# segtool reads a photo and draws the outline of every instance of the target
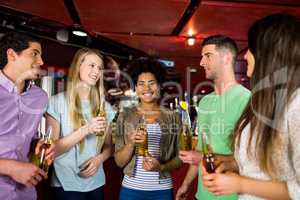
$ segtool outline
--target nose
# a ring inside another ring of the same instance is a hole
[[[246,52],[243,57],[244,57],[245,60],[247,60],[247,53],[249,52]]]
[[[40,55],[37,62],[41,67],[44,63],[42,59]]]
[[[98,68],[100,67],[94,67],[93,70],[98,76],[99,74],[104,73],[104,69],[102,67]]]
[[[151,88],[149,83],[145,83],[143,89],[144,90],[149,90]]]
[[[201,66],[199,67],[204,67],[205,64],[204,59],[203,57],[202,57],[199,64]]]

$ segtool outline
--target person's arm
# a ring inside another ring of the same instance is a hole
[[[266,199],[275,200],[281,200],[290,199],[288,193],[287,186],[285,182],[275,181],[266,181],[262,180],[254,179],[247,177],[241,176],[235,173],[230,173],[220,174],[216,173],[208,174],[202,166],[203,184],[208,190],[216,195],[227,195],[237,193],[242,193],[252,195]]]
[[[112,154],[113,152],[112,143],[111,126],[108,127],[110,128],[108,128],[105,140],[103,147],[103,148],[102,152],[98,155],[97,156],[101,163],[105,162]]]
[[[75,145],[88,135],[93,133],[98,132],[104,129],[105,131],[105,125],[102,124],[104,118],[100,117],[96,117],[94,118],[89,122],[85,125],[79,128],[68,135],[64,137],[60,137],[60,125],[58,121],[51,116],[51,115],[47,114],[46,117],[46,126],[52,126],[53,138],[53,139],[55,143],[55,151],[56,157],[68,151]]]
[[[59,122],[50,115],[48,114],[46,114],[46,127],[52,126],[52,137],[56,145],[55,156],[56,157],[57,157],[66,152],[70,150],[74,145],[78,143],[88,134],[88,130],[87,126],[85,126],[76,130],[67,136],[65,137],[60,138],[60,126]]]
[[[146,135],[140,134],[136,131],[134,131],[128,134],[128,143],[124,145],[118,150],[117,149],[114,155],[116,164],[120,167],[123,167],[129,163],[133,156],[135,152],[135,147],[136,145],[141,143],[146,139],[145,136]],[[117,144],[117,139],[116,142]]]
[[[292,199],[300,199],[300,144],[300,114],[299,116],[300,108],[300,94],[299,89],[298,89],[293,100],[289,105],[287,111],[287,126],[288,140],[289,142],[288,147],[289,145],[288,152],[288,158],[291,162],[288,163],[292,163],[291,170],[293,170],[293,175],[287,182],[288,191],[291,198]]]
[[[238,173],[239,171],[239,169],[236,160],[235,160],[233,155],[216,155],[216,162],[217,166],[216,173],[228,172],[229,171]]]
[[[179,168],[182,164],[182,163],[178,156],[175,157],[169,161],[163,164],[160,164],[159,167],[159,171],[163,172],[168,171],[170,171],[174,169]]]
[[[5,159],[0,159],[0,176],[8,176],[12,178],[15,181],[28,187],[33,187],[37,185],[37,183],[41,181],[42,179],[47,177],[47,174],[42,170],[35,165],[31,163],[21,161]]]
[[[122,168],[123,167],[130,161],[134,153],[135,145],[131,143],[128,143],[124,145],[120,150],[116,151],[114,155],[116,164],[120,167]]]
[[[94,176],[97,172],[101,164],[110,157],[112,153],[112,149],[111,134],[110,132],[111,128],[109,128],[105,138],[105,141],[103,145],[103,149],[102,152],[97,155],[92,157],[81,166],[79,167],[83,170],[80,171],[80,176],[88,178],[86,177],[89,177]]]
[[[197,177],[198,173],[198,166],[194,165],[190,165],[187,173],[182,184],[178,190],[176,196],[176,200],[182,200],[186,199],[188,192],[189,189],[191,184],[196,177]]]
[[[275,200],[289,200],[290,198],[288,194],[287,186],[285,182],[273,181],[264,181],[253,179],[252,179],[245,177],[241,177],[241,187],[240,192],[252,195],[261,197],[266,199]]]
[[[135,152],[135,132],[131,133],[126,133],[125,130],[125,126],[130,126],[133,124],[126,123],[124,117],[124,112],[120,113],[118,119],[117,118],[116,131],[115,150],[114,157],[116,164],[121,168],[128,164],[132,158]],[[128,137],[128,141],[126,144],[125,141],[125,137]]]

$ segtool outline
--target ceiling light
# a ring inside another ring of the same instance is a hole
[[[187,36],[193,36],[194,34],[194,30],[190,28],[191,29],[189,29],[187,34],[189,35]]]
[[[195,44],[196,38],[194,37],[189,37],[188,36],[187,41],[188,46],[193,46]]]
[[[72,29],[72,33],[77,36],[82,37],[87,37],[88,35],[87,31],[86,31],[79,25],[75,24],[73,28]]]
[[[75,35],[82,37],[86,37],[87,35],[87,33],[81,30],[74,30],[71,32]]]

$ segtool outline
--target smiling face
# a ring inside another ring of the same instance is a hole
[[[89,54],[85,56],[80,66],[80,78],[81,82],[88,86],[95,86],[101,75],[101,70],[103,70],[103,61],[100,57],[95,54]]]
[[[10,49],[8,51],[9,57],[8,59],[10,63],[13,63],[14,69],[15,72],[18,77],[18,79],[23,80],[34,79],[38,78],[41,73],[40,67],[43,65],[43,61],[41,57],[42,52],[40,43],[34,42],[29,42],[29,47],[17,54],[14,50]]]
[[[152,73],[148,72],[144,73],[143,73],[138,76],[137,84],[135,90],[136,88],[136,93],[137,95],[140,99],[142,103],[151,103],[156,102],[159,97],[159,85],[155,77]]]
[[[206,78],[212,80],[213,80],[217,79],[219,75],[223,64],[222,61],[222,57],[221,53],[217,50],[216,49],[216,45],[212,44],[208,44],[210,45],[205,45],[202,50],[202,58],[200,62],[200,66],[202,66],[205,70]]]

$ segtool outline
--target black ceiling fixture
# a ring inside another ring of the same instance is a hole
[[[171,35],[175,36],[179,35],[182,30],[193,15],[198,7],[201,1],[202,0],[190,0],[190,2],[186,9],[185,10],[181,18],[176,25],[171,34]]]
[[[64,0],[64,4],[66,8],[67,9],[70,16],[74,24],[82,25],[81,20],[79,16],[78,12],[73,1],[74,0]]]
[[[85,38],[77,37],[71,33],[69,39],[68,37],[68,42],[62,41],[57,41],[57,32],[63,29],[69,30],[70,27],[66,26],[66,25],[56,21],[50,20],[37,16],[31,14],[18,11],[4,6],[0,6],[0,32],[14,31],[23,32],[42,38],[58,42],[60,42],[64,45],[72,46],[76,48],[85,47],[89,47],[96,48],[100,50],[105,54],[106,54],[124,59],[129,59],[132,57],[144,56],[148,54],[142,51],[128,46],[99,35],[95,34]],[[81,22],[76,9],[72,8],[74,5],[72,0],[64,0],[68,6],[67,8],[74,23],[81,24]]]

